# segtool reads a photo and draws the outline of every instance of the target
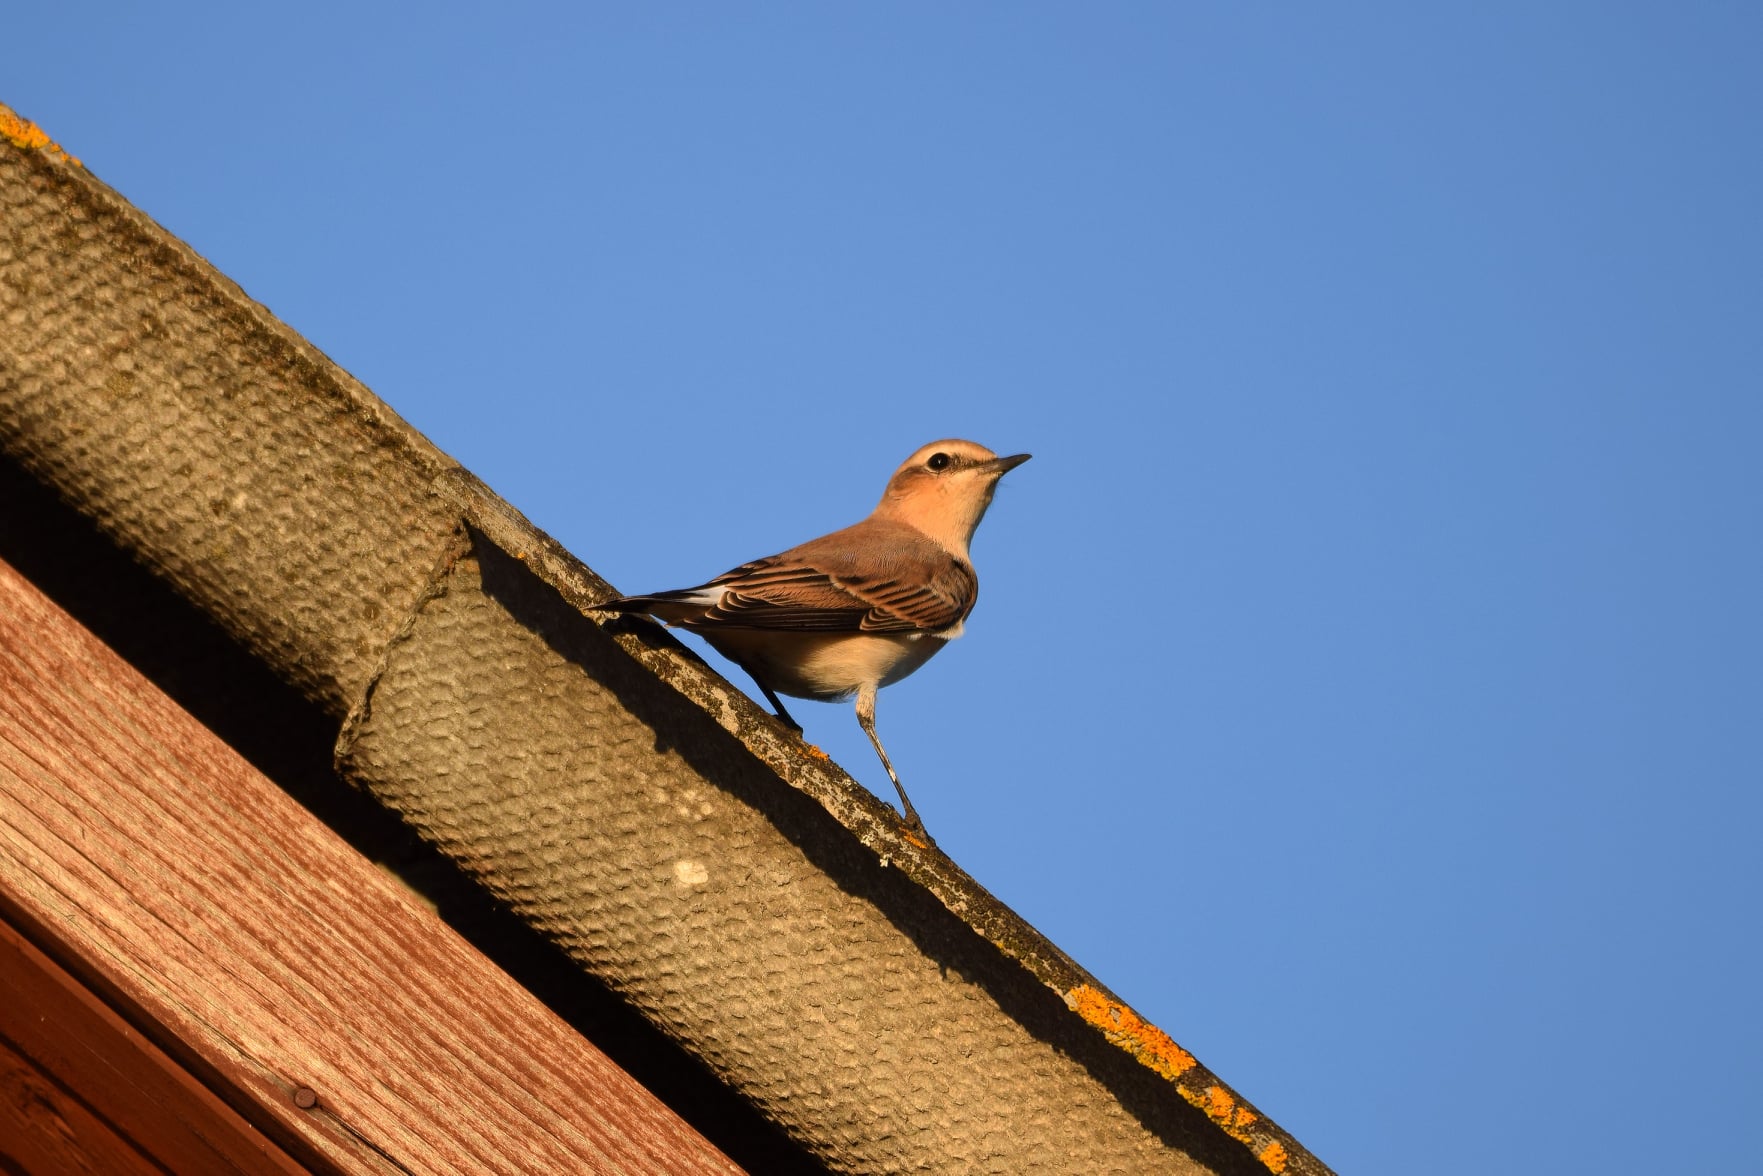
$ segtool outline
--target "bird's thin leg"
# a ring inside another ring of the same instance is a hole
[[[876,733],[874,721],[876,690],[875,686],[865,686],[859,691],[856,703],[856,714],[860,725],[871,741],[899,795],[908,829],[922,834],[926,833],[923,824],[906,793]]]
[[[761,681],[759,686],[772,706],[778,718],[799,735],[803,732],[803,726],[792,717],[776,694]]]
[[[803,728],[789,713],[773,690],[747,666],[743,663],[736,661],[761,690],[779,719],[799,735],[803,732]]]

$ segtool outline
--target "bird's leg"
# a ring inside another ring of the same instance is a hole
[[[770,703],[779,719],[799,735],[803,733],[803,727],[789,713],[776,694],[767,686],[763,682],[759,682],[760,687]]]
[[[874,717],[877,689],[873,686],[864,686],[859,691],[856,703],[856,714],[860,725],[871,741],[901,799],[907,829],[928,837],[921,820],[891,764],[875,730]]]
[[[759,687],[781,721],[799,735],[803,732],[802,726],[789,713],[773,690],[743,662],[735,661]]]

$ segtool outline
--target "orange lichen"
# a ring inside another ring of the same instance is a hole
[[[830,758],[828,754],[816,745],[805,744],[806,753],[812,758],[821,761],[826,761]]]
[[[34,150],[50,145],[51,141],[47,135],[32,122],[20,118],[8,110],[0,110],[0,133],[21,149]]]
[[[58,158],[78,165],[79,161],[69,155],[32,121],[21,118],[5,106],[0,105],[0,135],[23,150],[42,150]]]
[[[1066,996],[1067,1004],[1085,1020],[1103,1031],[1110,1041],[1125,1048],[1143,1063],[1164,1076],[1173,1079],[1196,1066],[1196,1060],[1161,1030],[1140,1018],[1127,1006],[1110,1000],[1092,985],[1084,984],[1075,988]]]
[[[1197,1066],[1196,1060],[1159,1029],[1142,1019],[1127,1006],[1111,999],[1092,985],[1082,984],[1066,993],[1066,1004],[1085,1020],[1102,1031],[1111,1042],[1128,1050],[1141,1062],[1174,1082],[1177,1092],[1232,1137],[1252,1147],[1259,1142],[1247,1128],[1260,1121],[1260,1116],[1243,1104],[1224,1087],[1214,1082],[1203,1087],[1185,1085],[1177,1079]],[[1257,1152],[1258,1159],[1274,1174],[1284,1173],[1290,1159],[1282,1142],[1270,1141]]]

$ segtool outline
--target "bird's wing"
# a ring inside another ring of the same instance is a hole
[[[901,633],[918,631],[939,632],[962,622],[977,599],[977,578],[969,565],[910,528],[867,522],[776,555],[738,567],[694,591],[694,599],[705,605],[701,614],[679,623],[698,628],[726,627],[831,632]]]

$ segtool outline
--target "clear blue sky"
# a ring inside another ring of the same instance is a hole
[[[1760,899],[1763,895],[1763,9],[1750,3],[710,5],[158,7],[31,3],[7,16],[0,96],[276,312],[623,590],[682,586],[859,518],[915,446],[951,434],[1036,458],[1008,477],[974,547],[983,594],[963,640],[880,701],[880,730],[929,826],[952,857],[1344,1173],[1737,1171],[1763,1153]],[[868,785],[890,791],[847,706],[798,705],[809,734]]]

